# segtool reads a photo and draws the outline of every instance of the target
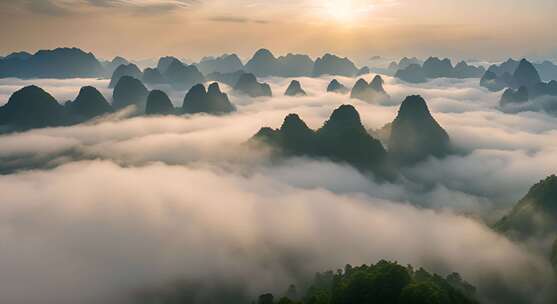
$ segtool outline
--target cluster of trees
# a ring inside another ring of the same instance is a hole
[[[478,302],[475,298],[475,287],[463,280],[459,274],[453,273],[444,278],[436,274],[432,274],[421,268],[416,270],[411,266],[402,266],[397,263],[383,260],[375,264],[354,267],[347,265],[344,270],[332,271],[317,273],[308,287],[298,296],[295,286],[291,286],[285,296],[277,299],[271,294],[264,294],[259,297],[258,304],[363,304],[367,303],[382,304],[473,304]]]

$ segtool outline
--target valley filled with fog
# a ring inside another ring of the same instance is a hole
[[[333,77],[350,89],[358,78],[337,76],[283,78],[257,77],[271,86],[274,97],[249,98],[220,83],[237,111],[226,115],[134,116],[126,109],[76,125],[36,129],[0,135],[0,190],[3,202],[0,206],[0,269],[0,295],[11,303],[41,303],[41,299],[49,299],[49,303],[125,303],[146,292],[163,293],[181,284],[192,288],[199,303],[213,302],[215,298],[239,294],[249,299],[265,292],[284,293],[289,284],[302,282],[318,271],[341,268],[346,264],[374,263],[382,259],[398,261],[402,265],[411,264],[444,275],[456,271],[477,288],[478,298],[487,303],[547,303],[554,295],[555,275],[547,255],[555,238],[534,238],[515,243],[492,229],[493,225],[521,199],[532,185],[557,171],[557,117],[541,112],[506,113],[499,108],[500,93],[480,87],[478,79],[440,78],[417,84],[408,83],[383,74],[384,88],[389,96],[372,103],[325,91]],[[380,180],[347,164],[318,157],[298,156],[276,159],[268,149],[254,149],[247,141],[263,127],[279,128],[288,114],[295,113],[312,129],[318,129],[341,104],[353,104],[370,135],[394,120],[402,101],[409,95],[422,95],[434,118],[449,134],[454,153],[442,158],[432,157],[401,169],[401,176],[395,180]],[[5,103],[14,91],[31,84],[39,86],[61,102],[74,99],[82,86],[94,86],[110,101],[112,93],[108,78],[28,79],[0,78],[0,103]],[[161,85],[176,107],[181,107],[186,91]],[[298,80],[308,96],[282,96],[292,79]],[[361,76],[368,82],[374,73]]]

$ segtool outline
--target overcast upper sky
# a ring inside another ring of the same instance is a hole
[[[136,59],[172,55],[196,59],[204,55],[235,52],[244,57],[250,56],[257,48],[268,47],[278,54],[289,52],[303,52],[315,56],[330,52],[361,59],[377,55],[388,57],[429,55],[496,60],[511,56],[526,56],[536,58],[557,58],[556,20],[554,16],[557,6],[557,0],[470,0],[466,1],[448,0],[292,0],[268,1],[258,0],[0,0],[0,54],[21,50],[33,51],[61,46],[76,46],[91,51],[104,58],[120,55]]]

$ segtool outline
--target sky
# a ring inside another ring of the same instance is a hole
[[[509,56],[539,58],[557,58],[557,41],[552,30],[557,24],[552,15],[557,9],[557,0],[520,1],[516,0],[465,1],[447,0],[297,0],[268,1],[258,0],[0,0],[0,38],[3,42],[0,46],[0,55],[21,50],[33,51],[62,46],[76,46],[93,52],[104,59],[119,55],[134,59],[142,59],[168,55],[197,59],[203,56],[234,52],[247,59],[257,48],[266,47],[279,54],[291,52],[307,53],[315,57],[328,51],[358,59],[380,56],[387,57],[415,56],[426,57],[431,55],[467,59],[499,60]]]

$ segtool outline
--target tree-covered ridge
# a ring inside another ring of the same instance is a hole
[[[461,278],[459,274],[453,273],[444,278],[436,274],[432,274],[421,268],[416,270],[411,266],[404,267],[395,262],[383,261],[374,264],[355,267],[347,265],[344,270],[332,271],[317,273],[307,289],[302,295],[297,295],[292,285],[286,295],[276,301],[271,293],[259,296],[258,304],[362,304],[366,303],[383,304],[464,304],[480,303],[475,299],[475,288]]]
[[[552,175],[532,186],[524,198],[518,202],[509,214],[496,223],[495,228],[500,231],[519,239],[527,237],[532,237],[536,235],[544,236],[545,235],[557,233],[557,175]]]

